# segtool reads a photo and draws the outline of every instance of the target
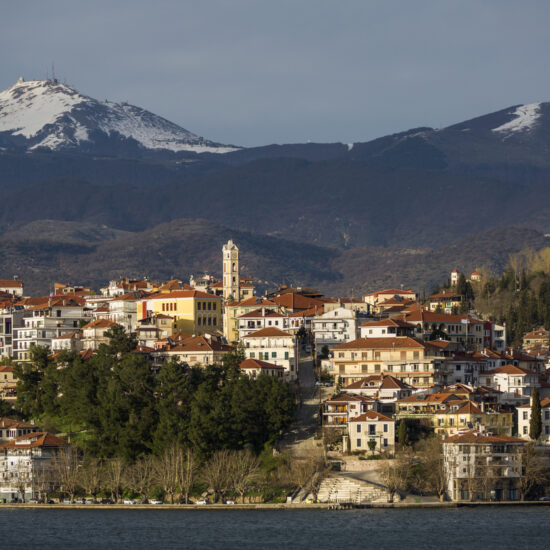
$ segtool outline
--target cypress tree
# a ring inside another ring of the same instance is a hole
[[[538,388],[535,387],[532,397],[531,409],[531,413],[529,435],[532,440],[538,440],[542,432],[542,419],[539,392]]]
[[[407,424],[405,419],[401,419],[398,428],[398,446],[402,449],[409,445],[409,441]]]

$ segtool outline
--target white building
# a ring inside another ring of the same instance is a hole
[[[521,496],[520,491],[520,482],[522,474],[522,450],[526,441],[505,435],[491,435],[472,430],[467,432],[449,437],[443,441],[444,464],[446,477],[447,494],[452,501],[460,501],[479,500],[486,501],[519,500]]]
[[[240,292],[239,252],[238,248],[230,239],[223,247],[222,251],[223,255],[223,297],[225,302],[231,301],[236,302],[241,301]]]
[[[68,448],[68,442],[46,432],[37,432],[23,435],[7,443],[0,445],[0,499],[4,499],[8,502],[20,501],[27,501],[33,498],[37,498],[41,492],[51,492],[58,484],[58,480],[55,474],[54,462],[60,450]]]
[[[96,351],[101,344],[109,344],[109,339],[105,334],[118,324],[105,319],[98,319],[82,327],[82,341],[83,349]]]
[[[288,379],[295,379],[297,374],[296,339],[292,334],[273,327],[269,327],[252,333],[243,338],[246,358],[257,359],[265,361],[285,367],[285,374]]]
[[[351,418],[349,422],[349,447],[351,452],[358,451],[362,451],[378,454],[384,452],[389,453],[393,453],[395,449],[395,422],[393,419],[374,411],[368,411],[360,416]]]
[[[274,327],[283,330],[287,330],[289,323],[288,317],[272,309],[261,308],[244,314],[238,317],[239,340],[252,333],[264,328]]]
[[[537,374],[519,367],[509,364],[485,372],[480,375],[481,384],[498,390],[502,392],[501,401],[517,404],[524,403],[532,394],[535,387],[540,387],[539,379]]]
[[[531,404],[517,406],[518,416],[518,435],[523,439],[530,440],[529,434],[531,415]],[[550,398],[545,398],[540,402],[541,407],[542,432],[539,441],[545,445],[550,445]]]
[[[0,279],[0,292],[2,292],[14,296],[23,297],[23,281],[15,279],[11,280],[4,280]]]
[[[358,335],[358,325],[366,318],[366,314],[341,307],[324,313],[312,319],[312,330],[315,342],[318,349],[325,344],[329,346],[354,341]]]
[[[415,325],[409,323],[400,319],[394,318],[388,318],[375,321],[371,321],[364,323],[359,326],[360,338],[367,338],[390,337],[403,336],[415,337]]]
[[[264,375],[279,378],[283,378],[285,373],[285,369],[283,366],[255,359],[246,359],[240,363],[239,368],[250,377],[254,379],[258,376],[263,374]]]
[[[53,339],[78,329],[80,320],[88,316],[88,311],[81,305],[68,298],[55,298],[49,300],[48,305],[33,306],[26,310],[25,316],[22,320],[23,326],[13,328],[13,357],[19,361],[26,362],[30,361],[30,347],[35,346],[43,346],[51,348]]]

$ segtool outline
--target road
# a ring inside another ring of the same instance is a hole
[[[320,440],[315,440],[314,435],[320,426],[319,415],[319,403],[320,401],[319,392],[321,392],[321,400],[325,399],[329,389],[315,385],[314,363],[311,357],[300,362],[298,375],[299,383],[300,406],[297,415],[296,423],[286,432],[278,443],[277,448],[281,451],[287,452],[295,456],[301,457],[310,455],[320,446]]]

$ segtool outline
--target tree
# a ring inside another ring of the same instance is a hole
[[[235,490],[241,497],[241,502],[244,503],[244,495],[252,486],[257,479],[260,465],[258,459],[249,449],[239,451],[235,451],[231,452],[230,469],[231,484]]]
[[[194,483],[199,467],[198,461],[192,451],[188,446],[183,453],[183,462],[178,474],[179,478],[179,484],[183,498],[183,502],[187,504],[189,501],[189,495]]]
[[[409,450],[404,452],[399,453],[396,458],[387,461],[381,473],[381,477],[386,487],[389,494],[389,501],[392,502],[396,493],[400,491],[406,491],[409,487],[412,476],[412,454]]]
[[[101,491],[102,479],[104,474],[102,461],[92,456],[85,456],[79,469],[78,470],[77,483],[87,492],[85,493],[92,496],[94,503],[96,500],[97,494]]]
[[[425,439],[419,443],[417,455],[419,459],[420,473],[420,480],[422,488],[428,492],[432,492],[437,494],[441,501],[444,501],[446,490],[446,476],[444,460],[442,440],[438,436]]]
[[[154,461],[154,479],[162,486],[164,490],[170,497],[170,503],[174,505],[174,497],[178,489],[178,486],[181,479],[181,471],[183,464],[183,449],[176,443],[174,443],[166,448],[162,455]]]
[[[147,500],[147,493],[153,482],[155,469],[154,459],[150,454],[139,459],[131,466],[126,470],[125,479],[126,483],[131,490],[140,494],[144,502]]]
[[[533,441],[537,441],[540,437],[542,432],[542,414],[538,387],[535,387],[532,396],[531,401],[531,415],[529,429],[529,436]]]
[[[116,503],[120,499],[123,489],[123,482],[125,471],[125,465],[121,458],[115,458],[107,461],[105,471],[105,476],[103,482],[106,488],[110,489],[112,498]]]
[[[230,451],[224,449],[215,452],[204,466],[202,470],[202,474],[204,481],[208,483],[210,488],[213,492],[213,496],[214,502],[218,502],[219,497],[223,498],[230,484],[231,479],[230,472],[228,467],[230,462]]]
[[[544,485],[549,481],[549,477],[544,465],[543,459],[535,450],[534,444],[525,444],[522,450],[521,458],[522,464],[522,474],[520,478],[520,482],[521,500],[523,501],[535,487]]]
[[[59,486],[62,492],[67,494],[71,502],[74,501],[75,494],[79,484],[79,479],[81,462],[75,449],[69,447],[59,450],[56,457],[53,462],[53,468]]]
[[[409,446],[410,442],[409,437],[407,424],[405,419],[401,419],[399,423],[397,436],[399,448],[402,450]]]
[[[367,443],[368,447],[371,452],[374,456],[374,451],[376,447],[376,440],[372,439],[370,439]]]

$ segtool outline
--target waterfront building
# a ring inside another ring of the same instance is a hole
[[[443,441],[443,450],[447,492],[450,499],[454,501],[469,501],[473,500],[490,501],[513,501],[521,499],[520,486],[522,474],[522,451],[525,444],[524,440],[504,435],[496,435],[473,430],[451,436]]]

